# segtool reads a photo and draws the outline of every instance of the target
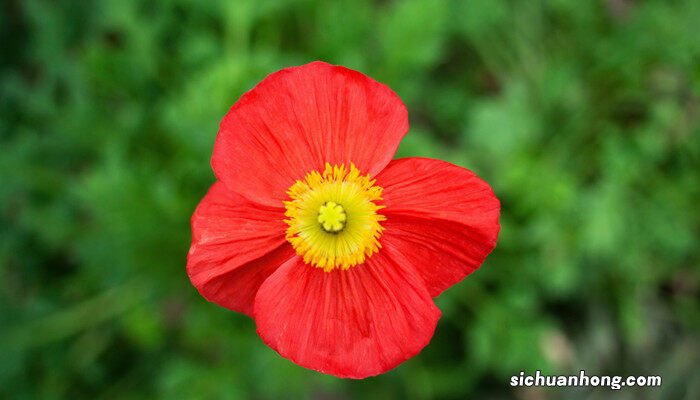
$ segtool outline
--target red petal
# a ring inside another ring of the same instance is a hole
[[[418,274],[397,254],[402,265],[389,259],[386,248],[363,264],[345,271],[339,270],[329,272],[304,264],[298,256],[287,262],[268,278],[260,288],[255,303],[255,316],[258,332],[264,341],[283,356],[304,367],[345,378],[362,378],[383,373],[415,355],[430,341],[440,314]]]
[[[500,204],[489,185],[469,170],[442,161],[422,158],[407,158],[392,161],[377,177],[377,184],[384,188],[383,195],[385,208],[382,212],[388,219],[381,224],[386,228],[380,243],[399,248],[418,270],[432,296],[436,296],[478,268],[495,246],[500,227],[499,222]]]
[[[215,145],[212,164],[217,177],[231,189],[256,202],[277,206],[286,198],[285,192],[297,180],[302,179],[309,171],[322,169],[326,162],[337,164],[353,162],[361,172],[375,175],[390,161],[401,139],[408,129],[407,110],[397,95],[387,87],[356,71],[320,62],[314,62],[303,66],[284,69],[268,76],[254,88],[242,96],[223,119]]]
[[[255,295],[259,286],[277,267],[293,256],[294,251],[284,238],[286,225],[283,221],[285,211],[281,208],[267,208],[252,203],[235,193],[228,191],[222,183],[216,182],[198,206],[192,217],[193,241],[188,255],[187,266],[188,274],[193,284],[205,298],[224,307],[251,315]]]

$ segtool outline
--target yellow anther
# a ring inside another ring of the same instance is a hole
[[[377,212],[384,207],[376,203],[381,200],[382,188],[376,185],[369,175],[362,175],[352,163],[348,169],[343,165],[331,165],[327,163],[323,170],[310,172],[301,180],[296,181],[288,190],[289,200],[285,201],[287,230],[286,238],[305,262],[327,272],[337,269],[345,270],[363,263],[381,248],[379,241],[384,228],[379,223],[387,218]]]

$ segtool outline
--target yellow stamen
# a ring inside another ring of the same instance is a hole
[[[338,268],[345,270],[364,262],[381,248],[378,240],[381,236],[384,228],[378,223],[386,217],[376,212],[384,207],[376,204],[381,198],[382,188],[374,185],[375,181],[370,179],[369,175],[360,175],[360,171],[351,163],[349,170],[343,165],[332,166],[326,162],[323,172],[313,171],[307,174],[303,180],[297,180],[287,192],[291,200],[284,202],[287,217],[285,221],[289,226],[286,232],[286,238],[305,262],[328,272]]]

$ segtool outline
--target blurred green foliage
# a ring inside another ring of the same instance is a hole
[[[289,398],[340,399],[359,398],[700,399],[700,246],[700,39],[700,1],[571,0],[523,1],[488,0],[330,1],[74,1],[9,0],[0,5],[0,398],[206,399]],[[262,344],[250,319],[207,303],[189,283],[185,270],[190,214],[215,178],[208,165],[219,121],[239,96],[272,71],[318,59],[355,68],[391,86],[409,107],[411,129],[398,155],[439,157],[472,169],[492,184],[502,203],[502,229],[498,246],[480,271],[436,299],[444,314],[431,344],[418,356],[385,375],[361,381],[341,380],[299,368]],[[663,375],[663,387],[653,389],[555,389],[510,388],[509,376],[540,369],[545,373]]]

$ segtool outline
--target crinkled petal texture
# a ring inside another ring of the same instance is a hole
[[[391,160],[408,127],[407,110],[394,91],[358,72],[320,62],[273,72],[235,104],[222,121],[211,162],[219,181],[213,185],[192,216],[193,239],[186,268],[193,284],[207,300],[254,317],[259,335],[271,348],[302,366],[340,377],[362,378],[383,373],[418,353],[430,341],[440,314],[432,299],[477,269],[495,246],[499,228],[500,205],[489,186],[469,170],[441,161],[421,158]],[[347,270],[335,269],[328,272],[304,263],[287,240],[284,202],[292,185],[312,171],[321,171],[326,164],[350,166],[351,162],[383,188],[381,249],[361,264]]]
[[[188,255],[187,266],[188,274],[193,284],[205,298],[222,306],[252,316],[255,296],[262,282],[283,263],[293,257],[295,253],[284,237],[286,225],[283,221],[285,211],[281,208],[269,208],[254,204],[237,194],[230,191],[220,182],[216,182],[198,206],[192,217],[193,241]]]
[[[374,176],[389,163],[408,128],[407,110],[397,95],[389,88],[356,71],[320,62],[314,62],[303,66],[287,68],[271,74],[239,99],[222,121],[215,145],[212,163],[216,176],[230,189],[260,204],[278,206],[286,197],[286,192],[293,183],[313,170],[320,170],[327,163],[334,165],[354,163],[360,171]]]
[[[188,272],[192,281],[204,297],[225,307],[254,316],[260,337],[283,356],[302,366],[340,377],[361,378],[385,372],[417,354],[431,340],[440,312],[431,299],[476,269],[494,247],[498,233],[499,203],[489,186],[471,171],[442,161],[419,158],[393,160],[377,177],[377,183],[383,187],[385,228],[381,241],[383,248],[364,263],[348,270],[325,271],[305,264],[284,239],[285,224],[282,207],[266,207],[252,202],[217,182],[198,206],[193,217],[193,242],[188,259]]]
[[[479,267],[495,246],[500,227],[499,222],[500,204],[489,185],[469,170],[443,161],[423,158],[406,158],[392,161],[377,177],[377,184],[383,188],[384,210],[387,220],[382,223],[385,229],[381,242],[385,248],[395,248],[415,265],[424,281],[430,294],[434,297],[461,280]]]
[[[416,354],[430,341],[440,314],[417,271],[400,253],[393,254],[381,250],[365,263],[345,271],[335,270],[328,272],[304,264],[300,257],[296,257],[283,265],[264,282],[257,295],[255,305],[255,318],[259,334],[266,343],[282,355],[305,367],[340,377],[361,378],[383,373]]]

